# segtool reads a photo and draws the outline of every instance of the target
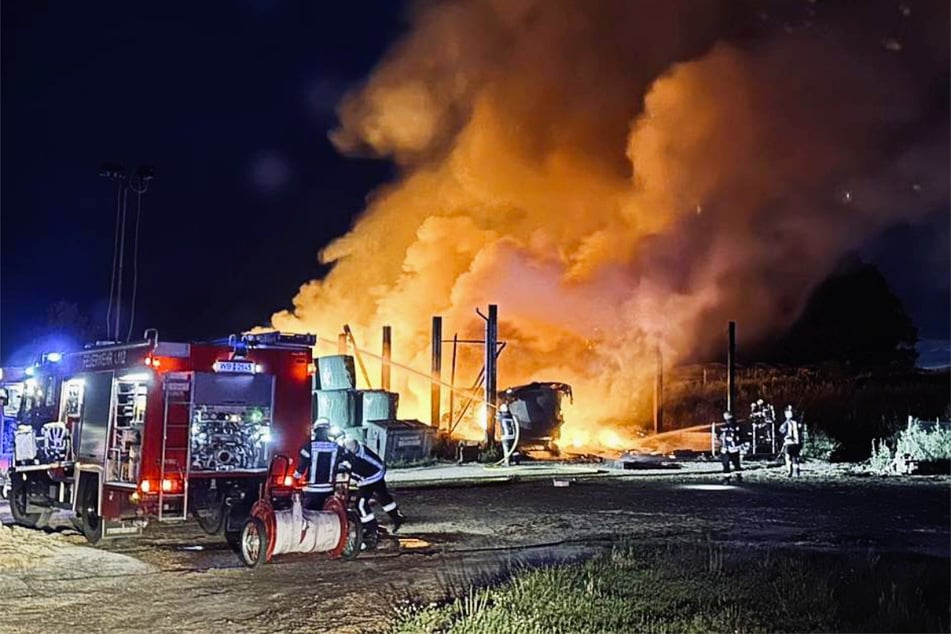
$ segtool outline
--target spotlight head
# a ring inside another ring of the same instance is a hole
[[[140,167],[137,171],[137,175],[140,180],[144,181],[148,181],[153,179],[155,175],[155,170],[154,166],[148,165]]]

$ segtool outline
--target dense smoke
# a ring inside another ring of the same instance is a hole
[[[576,442],[616,445],[633,424],[644,420],[655,346],[660,342],[668,364],[720,344],[726,321],[736,319],[747,338],[767,336],[791,324],[808,294],[841,256],[896,222],[914,220],[948,201],[947,115],[934,117],[933,81],[947,71],[946,41],[927,37],[921,5],[781,3],[781,12],[770,3],[585,1],[569,0],[475,0],[420,4],[410,29],[360,88],[345,98],[333,140],[342,151],[388,157],[399,165],[401,177],[374,193],[350,233],[327,245],[320,258],[334,267],[327,277],[302,286],[291,311],[274,315],[273,326],[333,336],[348,322],[363,345],[376,348],[381,324],[393,324],[395,360],[428,369],[430,315],[444,315],[446,333],[480,337],[482,325],[473,308],[498,303],[506,348],[500,360],[500,387],[534,380],[560,380],[576,387],[566,434]],[[428,406],[426,381],[396,374],[404,391],[403,414],[420,415]],[[481,363],[478,349],[467,349],[460,357],[459,383],[471,383]]]

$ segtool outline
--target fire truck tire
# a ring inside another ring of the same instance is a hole
[[[103,521],[98,512],[98,487],[94,480],[89,480],[83,492],[81,512],[81,531],[88,542],[92,544],[97,544],[103,539]]]
[[[362,527],[359,514],[355,511],[350,510],[348,514],[346,543],[340,557],[346,560],[352,560],[359,556],[362,550],[363,534]]]
[[[267,530],[263,521],[256,517],[249,517],[239,535],[238,553],[243,563],[250,568],[257,568],[267,559],[268,541]]]
[[[27,499],[25,483],[20,475],[14,474],[11,480],[10,503],[11,514],[16,523],[31,528],[38,528],[45,524],[45,520],[44,515],[49,516],[43,513],[26,513],[26,507]]]

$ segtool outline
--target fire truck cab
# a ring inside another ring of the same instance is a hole
[[[192,516],[212,535],[223,531],[230,542],[236,540],[267,476],[270,458],[280,453],[293,455],[310,434],[313,335],[266,333],[198,343],[159,342],[156,331],[148,331],[146,340],[132,343],[93,345],[80,352],[46,357],[27,382],[14,439],[13,461],[9,469],[11,511],[17,523],[33,527],[45,526],[55,509],[73,510],[78,527],[92,544],[106,538],[138,535],[150,521],[180,522]]]

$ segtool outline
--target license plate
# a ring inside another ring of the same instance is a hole
[[[253,374],[255,370],[255,362],[235,361],[217,361],[214,366],[215,371],[221,373],[249,373]]]

